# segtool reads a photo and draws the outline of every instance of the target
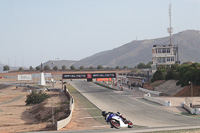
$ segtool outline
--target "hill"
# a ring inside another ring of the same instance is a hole
[[[114,67],[118,65],[122,67],[122,66],[127,65],[130,67],[132,67],[140,63],[140,62],[147,63],[152,60],[152,49],[153,45],[165,45],[169,44],[169,37],[164,37],[162,38],[146,40],[139,40],[141,41],[136,40],[126,44],[120,47],[112,49],[113,50],[104,51],[91,56],[83,59],[73,64],[78,67],[82,65],[85,66],[96,66],[101,65],[105,66]],[[172,40],[173,44],[178,45],[179,49],[179,58],[181,62],[192,61],[196,62],[200,62],[200,51],[199,53],[200,45],[200,31],[194,30],[189,30],[178,33],[172,36]]]

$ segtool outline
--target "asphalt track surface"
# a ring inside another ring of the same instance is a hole
[[[74,80],[69,83],[73,86],[83,95],[90,101],[98,107],[99,109],[107,111],[117,112],[117,111],[123,114],[128,119],[132,121],[134,125],[144,126],[144,128],[168,128],[166,127],[173,128],[177,128],[194,127],[199,127],[200,125],[200,119],[186,116],[179,114],[177,114],[163,110],[158,107],[158,105],[153,105],[140,100],[137,98],[132,97],[130,93],[118,91],[114,91],[94,84],[94,83],[89,82],[85,82],[81,80]]]

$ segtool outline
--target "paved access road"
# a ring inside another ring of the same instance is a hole
[[[75,80],[70,82],[73,86],[89,100],[99,108],[102,110],[123,113],[126,118],[130,120],[136,125],[144,126],[149,127],[172,127],[176,126],[180,127],[189,126],[196,126],[200,125],[200,119],[194,118],[189,117],[178,114],[176,114],[162,110],[157,106],[159,105],[153,105],[140,100],[137,98],[133,98],[130,93],[110,90],[106,88],[98,86],[93,83],[89,82],[85,82],[81,80]]]

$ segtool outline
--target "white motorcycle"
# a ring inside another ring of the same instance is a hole
[[[108,114],[106,111],[102,111],[102,116],[104,116],[106,121],[106,122],[110,123],[112,129],[114,127],[118,129],[121,127],[126,127],[131,128],[133,127],[133,123],[125,118],[118,112],[116,114],[112,112],[108,112]]]

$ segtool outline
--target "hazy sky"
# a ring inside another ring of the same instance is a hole
[[[158,38],[168,36],[167,29],[169,26],[169,20],[168,11],[170,0],[0,0],[0,41],[1,51],[0,62],[12,66],[26,66],[26,67],[39,65],[41,62],[45,62],[49,60],[55,60],[58,58],[61,60],[79,60],[92,55],[98,52],[115,48],[132,41],[137,38],[138,40]],[[172,26],[174,29],[174,33],[189,29],[200,30],[200,0],[171,0],[173,17],[172,18]]]

